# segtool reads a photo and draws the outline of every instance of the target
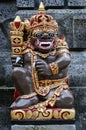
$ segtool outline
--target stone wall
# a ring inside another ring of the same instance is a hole
[[[70,86],[74,94],[75,99],[76,117],[77,130],[85,130],[86,128],[86,113],[85,109],[86,105],[86,92],[85,94],[86,88],[86,39],[86,0],[42,0],[44,3],[46,10],[47,13],[50,14],[58,21],[59,27],[58,35],[64,34],[68,43],[70,49],[71,55],[71,63],[69,67],[69,72]],[[0,0],[0,106],[4,105],[5,106],[10,106],[13,100],[14,85],[10,77],[12,68],[11,61],[11,48],[9,32],[9,22],[13,20],[17,14],[21,16],[22,19],[26,17],[29,18],[34,14],[36,13],[39,5],[40,0]]]

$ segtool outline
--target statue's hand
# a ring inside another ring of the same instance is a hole
[[[39,75],[48,75],[46,76],[52,75],[52,73],[50,69],[48,64],[44,61],[40,59],[35,62],[35,67]]]
[[[23,57],[21,56],[12,56],[11,59],[13,68],[14,67],[22,67],[23,65]]]

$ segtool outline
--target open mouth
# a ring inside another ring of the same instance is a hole
[[[52,43],[50,42],[40,42],[40,46],[47,47],[51,46]]]
[[[39,40],[38,43],[39,48],[44,49],[42,50],[47,50],[53,47],[53,40]]]

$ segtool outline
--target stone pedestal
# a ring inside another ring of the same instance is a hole
[[[61,120],[63,119],[59,120],[54,119],[50,120],[13,120],[11,121],[12,125],[11,126],[11,130],[76,130],[75,121],[76,120]]]
[[[73,124],[67,124],[65,125],[13,125],[11,128],[11,130],[76,130],[76,126]]]

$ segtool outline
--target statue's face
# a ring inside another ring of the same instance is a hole
[[[53,30],[49,30],[45,31],[37,30],[34,34],[32,38],[33,43],[32,41],[32,43],[35,49],[40,51],[44,53],[47,52],[48,52],[54,48],[55,38],[55,34]],[[34,40],[33,41],[33,39],[34,39]]]

